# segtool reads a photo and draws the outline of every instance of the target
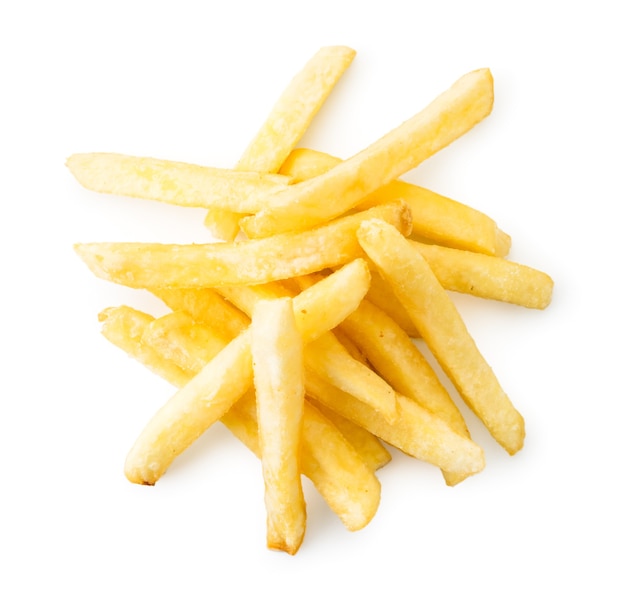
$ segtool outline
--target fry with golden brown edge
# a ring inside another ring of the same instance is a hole
[[[342,265],[362,255],[362,250],[356,238],[356,229],[364,219],[381,218],[396,226],[404,234],[410,231],[410,213],[406,203],[398,202],[381,206],[337,220],[327,225],[299,233],[292,233],[256,240],[225,243],[175,245],[135,243],[96,243],[75,245],[76,252],[98,277],[132,287],[163,288],[189,288],[210,287],[233,284],[258,284],[309,273],[329,267]]]
[[[217,204],[226,209],[243,213],[254,212],[259,209],[259,202],[255,196],[278,186],[284,186],[290,181],[287,177],[275,174],[271,175],[255,172],[235,171],[152,158],[109,153],[73,154],[67,161],[67,166],[78,181],[86,188],[93,191],[159,201],[185,207],[206,207]]]
[[[275,173],[307,130],[312,120],[344,72],[352,62],[356,52],[351,48],[340,46],[322,47],[289,83],[275,104],[264,123],[248,146],[235,168],[241,171],[255,171],[261,173]],[[231,242],[238,235],[240,215],[218,209],[207,213],[205,224],[216,237]]]
[[[315,400],[310,398],[309,403],[314,406],[335,425],[350,444],[359,454],[371,469],[375,471],[383,467],[391,461],[392,457],[390,453],[377,437],[364,428],[358,425]]]
[[[412,233],[427,241],[446,246],[498,256],[505,256],[509,252],[511,240],[509,236],[496,226],[496,222],[483,213],[464,204],[419,186],[397,180],[391,182],[375,191],[358,204],[357,209],[361,210],[383,203],[399,199],[405,200],[412,210],[413,226]],[[296,148],[290,155],[280,169],[281,173],[291,178],[293,183],[305,181],[325,173],[341,162],[339,158],[314,150],[303,148]]]
[[[375,515],[380,499],[380,484],[373,471],[333,425],[305,401],[303,417],[301,465],[302,473],[309,478],[330,507],[338,516],[347,528],[352,531],[364,528]],[[153,317],[126,306],[104,310],[100,317],[103,322],[102,331],[108,340],[177,387],[185,385],[193,375],[193,371],[183,371],[162,355],[170,353],[171,347],[151,348],[142,341],[142,328],[147,326]],[[260,457],[255,397],[248,391],[222,418],[222,422],[254,453]],[[185,337],[181,332],[171,336],[176,341],[179,350],[192,343],[194,353],[200,353],[203,344],[197,335]],[[211,351],[204,351],[195,361],[195,367],[201,367],[211,359]],[[193,357],[190,349],[187,354],[188,359]]]
[[[384,441],[411,456],[436,466],[446,472],[463,474],[467,477],[481,471],[484,467],[485,463],[483,450],[472,440],[453,431],[447,422],[431,413],[415,402],[402,395],[397,395],[398,417],[392,425],[372,408],[330,384],[311,371],[305,373],[305,387],[308,395],[338,413],[366,429]]]
[[[428,245],[411,239],[410,243],[424,258],[443,287],[448,290],[537,309],[545,309],[550,303],[554,284],[552,278],[545,273],[533,268],[501,258],[434,245]]]
[[[476,346],[454,304],[422,256],[408,241],[391,226],[383,222],[369,221],[363,223],[358,232],[359,239],[364,249],[393,288],[396,295],[408,312],[425,342],[464,400],[485,425],[495,439],[512,455],[522,448],[525,434],[524,420],[500,385],[494,373]]]
[[[340,163],[322,175],[274,193],[272,206],[242,220],[241,226],[248,237],[261,237],[287,231],[306,229],[329,220],[353,208],[369,194],[406,173],[468,131],[491,112],[493,101],[493,79],[488,68],[467,73],[422,111],[356,155]]]
[[[295,322],[291,299],[286,297],[269,300],[262,300],[255,306],[251,324],[251,347],[257,407],[257,417],[263,476],[265,485],[265,502],[267,517],[267,544],[270,549],[282,550],[293,555],[298,551],[304,537],[306,526],[306,508],[301,483],[299,462],[304,393],[303,343]]]
[[[126,477],[131,481],[142,484],[154,484],[165,472],[173,460],[188,447],[209,427],[223,416],[237,399],[252,385],[252,362],[250,350],[250,333],[247,329],[234,339],[191,380],[166,402],[147,425],[128,455],[125,466]],[[330,276],[294,298],[294,311],[298,328],[305,343],[330,330],[357,307],[367,289],[368,283],[362,284],[361,290],[355,289],[345,294],[344,278],[358,277],[367,272],[367,264],[355,261]],[[344,307],[336,306],[330,314],[326,309],[328,301],[340,302]],[[302,302],[306,302],[307,308],[302,308]],[[333,323],[329,325],[324,323],[330,319]]]

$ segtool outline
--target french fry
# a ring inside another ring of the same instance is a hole
[[[312,120],[340,78],[353,60],[355,53],[353,49],[341,46],[323,47],[307,62],[303,68],[289,83],[277,101],[263,124],[247,148],[236,166],[236,170],[269,173],[276,173],[290,152],[300,140],[310,125]],[[216,237],[230,242],[238,235],[240,215],[219,208],[214,211],[210,210],[205,219],[205,224]]]
[[[367,405],[330,384],[311,371],[307,371],[305,377],[305,387],[308,395],[343,416],[366,429],[384,441],[411,456],[438,467],[445,472],[463,474],[467,477],[481,471],[485,467],[484,451],[473,441],[456,433],[447,422],[431,413],[415,402],[402,395],[397,395],[398,416],[393,425]]]
[[[494,220],[478,210],[419,186],[395,180],[375,191],[358,204],[357,208],[361,210],[383,203],[400,199],[405,200],[412,210],[413,227],[412,232],[416,237],[445,246],[499,256],[506,256],[510,250],[511,238],[499,228]],[[279,172],[290,178],[294,184],[305,181],[325,173],[341,162],[339,158],[314,150],[303,148],[296,148],[288,157]]]
[[[93,191],[158,201],[186,207],[206,207],[216,204],[227,210],[245,213],[258,211],[259,200],[253,196],[279,186],[285,186],[290,180],[285,176],[274,174],[270,175],[253,172],[235,171],[145,157],[140,157],[109,153],[86,153],[71,155],[66,164],[77,180],[86,188]]]
[[[410,244],[422,255],[443,287],[448,290],[537,309],[544,309],[550,304],[554,284],[552,278],[539,270],[504,259],[461,250],[426,244],[411,240]]]
[[[522,448],[525,434],[523,418],[513,405],[471,337],[458,311],[422,256],[404,237],[388,224],[369,221],[363,223],[358,232],[359,239],[364,249],[393,288],[396,295],[408,312],[427,345],[466,403],[482,421],[495,439],[511,456]]]
[[[373,471],[362,457],[342,436],[335,426],[305,401],[303,416],[301,467],[303,474],[309,478],[330,507],[350,531],[355,531],[366,526],[376,513],[380,500],[380,484]],[[102,323],[102,332],[107,339],[176,387],[183,387],[194,375],[194,371],[183,371],[164,356],[171,354],[172,346],[160,341],[154,349],[147,345],[142,331],[153,320],[151,316],[126,306],[106,309],[100,316]],[[253,453],[260,457],[255,397],[249,390],[221,420]],[[197,333],[186,335],[178,330],[172,337],[177,349],[183,350],[188,344],[193,346],[184,356],[190,359],[195,354],[201,354],[194,362],[194,367],[201,367],[212,358],[209,350],[202,352],[204,342]],[[219,338],[219,334],[214,332],[213,338]]]
[[[359,454],[370,468],[375,471],[383,467],[391,461],[392,457],[390,453],[377,437],[364,428],[358,425],[315,400],[312,399],[308,402],[314,406],[335,425],[349,443]]]
[[[211,288],[186,289],[166,288],[156,288],[151,290],[153,294],[160,298],[172,311],[183,311],[190,315],[196,323],[209,324],[217,329],[226,339],[230,340],[246,329],[249,324],[249,318],[235,306],[228,302],[224,298]]]
[[[272,206],[242,220],[241,226],[248,237],[258,238],[286,231],[303,230],[327,221],[353,208],[368,195],[412,169],[468,131],[491,112],[493,101],[493,79],[488,68],[467,73],[422,111],[356,155],[338,164],[326,173],[283,190],[274,192]]]
[[[136,243],[103,243],[77,244],[74,249],[97,277],[132,287],[161,288],[195,288],[237,284],[258,284],[310,273],[326,268],[345,264],[361,256],[363,252],[356,238],[356,230],[362,221],[374,217],[384,219],[398,228],[404,234],[410,231],[410,212],[404,202],[395,202],[342,218],[331,223],[302,233],[292,233],[263,239],[225,243],[172,245]]]
[[[251,343],[254,383],[256,393],[259,440],[265,489],[265,503],[267,515],[267,544],[269,548],[285,551],[290,554],[295,554],[301,545],[306,530],[306,507],[301,484],[299,463],[301,430],[304,399],[304,371],[302,338],[296,326],[291,298],[279,298],[271,300],[261,300],[255,307],[251,324]]]
[[[252,362],[250,348],[250,333],[248,328],[231,341],[184,386],[162,406],[145,428],[128,454],[125,465],[125,474],[130,481],[140,484],[154,484],[165,472],[174,459],[188,447],[207,429],[224,415],[228,410],[252,385]],[[361,290],[355,290],[345,293],[344,281],[345,277],[358,277],[367,273],[367,264],[355,261],[294,298],[294,308],[297,326],[305,343],[332,329],[357,307],[367,289],[368,283],[362,284]],[[335,307],[331,313],[326,310],[328,301],[342,302],[344,308]],[[330,320],[332,325],[324,324]],[[343,293],[336,288],[344,289]]]
[[[301,470],[313,483],[320,494],[349,531],[356,531],[366,526],[375,515],[380,502],[381,486],[373,470],[330,420],[305,399],[303,417]],[[246,394],[240,399],[223,419],[227,427],[260,457],[257,432],[252,426],[256,426],[256,405],[253,396]]]

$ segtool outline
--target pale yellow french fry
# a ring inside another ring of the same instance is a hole
[[[342,436],[338,429],[305,401],[303,417],[301,467],[303,474],[309,478],[330,507],[349,530],[354,531],[365,527],[374,516],[380,501],[381,486],[372,469],[362,457]],[[160,343],[153,349],[144,343],[142,328],[147,327],[152,320],[151,316],[125,306],[105,310],[100,317],[103,322],[102,331],[108,340],[177,387],[183,387],[194,375],[194,371],[183,371],[164,356],[171,352],[171,346]],[[222,418],[222,422],[254,453],[260,458],[255,397],[249,390]],[[186,357],[193,358],[191,351],[200,355],[195,361],[194,367],[201,367],[211,359],[212,351],[202,349],[204,343],[198,334],[186,335],[178,331],[172,337],[178,349],[192,345]],[[214,333],[214,338],[219,338],[219,333]]]
[[[391,454],[378,438],[366,429],[358,425],[315,400],[311,399],[309,403],[316,407],[321,413],[332,421],[348,442],[359,454],[371,469],[375,471],[383,467],[392,460]]]
[[[311,404],[305,400],[303,418],[301,467],[303,472],[313,483],[318,491],[349,531],[356,531],[366,526],[375,515],[380,502],[381,486],[372,468],[346,439],[330,419]],[[223,419],[224,424],[260,458],[260,452],[256,427],[256,406],[253,395],[245,394],[233,407]]]
[[[372,407],[390,422],[394,422],[398,412],[395,393],[389,384],[367,366],[352,357],[348,351],[344,348],[334,334],[328,332],[307,345],[305,351],[305,364],[307,368],[314,369],[322,377],[339,388]]]
[[[349,67],[356,53],[352,48],[338,46],[322,47],[307,63],[303,68],[289,83],[273,107],[267,118],[247,148],[236,166],[236,170],[269,173],[276,173],[290,152],[300,140],[310,125],[312,120],[344,72]],[[239,232],[239,222],[241,215],[218,209],[207,213],[205,224],[216,237],[228,241],[233,241]]]
[[[252,385],[252,362],[250,350],[250,333],[248,329],[234,339],[197,374],[159,409],[140,435],[127,457],[125,467],[126,476],[132,482],[143,484],[154,484],[165,472],[174,459],[188,447],[207,429],[224,415],[228,410]],[[355,261],[300,294],[294,298],[294,311],[298,328],[305,343],[332,329],[357,307],[368,287],[367,281],[361,285],[361,290],[352,289],[346,294],[344,279],[368,274],[367,265],[362,261]],[[336,307],[330,312],[326,310],[328,301],[341,302],[344,308]]]
[[[196,373],[202,368],[197,366],[198,358],[207,357],[212,358],[222,350],[228,341],[221,334],[209,329],[206,325],[197,323],[193,319],[187,312],[178,311],[167,314],[155,319],[146,327],[142,336],[142,341],[153,349],[157,349],[162,352],[166,351],[166,357],[184,370]],[[178,344],[180,339],[185,339],[185,346],[181,348]],[[202,347],[199,351],[194,344],[202,341]]]
[[[278,298],[270,300],[262,300],[255,306],[251,324],[251,346],[254,382],[257,405],[257,417],[263,476],[265,485],[265,502],[267,518],[267,544],[270,549],[283,550],[292,555],[297,552],[303,540],[306,528],[306,506],[301,484],[299,459],[304,397],[304,371],[302,339],[295,322],[291,298]]]
[[[186,289],[166,288],[156,288],[151,290],[153,294],[160,298],[172,311],[182,311],[187,313],[198,323],[210,324],[229,340],[233,338],[249,326],[249,318],[234,305],[228,302],[224,298],[211,288]]]
[[[359,239],[364,249],[393,288],[396,295],[408,312],[430,350],[468,405],[482,421],[495,439],[512,455],[522,448],[525,434],[524,420],[500,385],[492,369],[485,360],[468,331],[457,309],[425,260],[409,241],[388,224],[374,221],[363,223],[358,232]]]
[[[371,193],[409,171],[465,133],[491,112],[493,101],[493,79],[488,68],[467,73],[422,111],[356,155],[340,163],[324,174],[282,190],[274,191],[272,206],[242,220],[241,226],[248,237],[261,237],[287,231],[306,229],[332,219],[356,206]]]
[[[550,276],[539,270],[501,258],[439,246],[424,244],[413,240],[409,242],[422,255],[443,287],[448,290],[519,305],[530,308],[545,309],[551,301],[554,282]]]
[[[148,345],[141,340],[143,333],[154,319],[151,315],[136,310],[128,306],[121,306],[117,307],[110,307],[100,312],[98,318],[101,323],[101,331],[104,337],[112,343],[126,352],[161,377],[174,384],[184,384],[188,379],[188,374],[175,363],[169,360],[165,360]]]
[[[467,476],[477,473],[485,467],[484,451],[473,441],[456,433],[446,422],[407,397],[401,395],[397,395],[398,416],[392,425],[372,408],[328,383],[313,372],[307,371],[305,377],[305,385],[307,394],[316,400],[369,431],[384,441],[411,456],[436,466],[446,472],[463,474]]]
[[[292,233],[256,240],[225,243],[172,245],[137,243],[103,243],[77,244],[74,249],[97,277],[133,287],[160,288],[195,288],[239,284],[259,284],[310,273],[329,267],[343,265],[363,254],[356,237],[356,230],[363,220],[374,218],[384,219],[395,226],[404,234],[410,231],[410,211],[405,203],[398,201],[339,219],[327,225],[299,233]]]
[[[244,213],[258,211],[259,203],[256,194],[266,192],[277,186],[284,186],[290,181],[286,176],[274,174],[270,175],[249,171],[235,171],[151,158],[109,153],[73,154],[67,161],[67,166],[79,182],[86,188],[93,191],[158,201],[186,207],[205,207],[216,205],[228,210]]]
[[[485,214],[469,206],[419,186],[402,181],[393,181],[373,192],[360,203],[357,209],[365,209],[385,202],[401,199],[407,202],[411,209],[413,221],[413,234],[428,241],[445,246],[499,256],[505,256],[509,252],[511,240],[509,236],[497,227],[496,222]],[[296,148],[290,155],[280,169],[281,174],[291,177],[293,183],[301,182],[325,173],[341,162],[339,158],[317,151],[305,148]]]

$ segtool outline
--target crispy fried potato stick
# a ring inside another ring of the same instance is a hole
[[[371,193],[407,172],[468,131],[491,112],[493,101],[493,79],[488,68],[467,73],[422,111],[356,155],[338,164],[326,173],[314,178],[275,192],[272,206],[254,215],[242,219],[241,227],[248,237],[261,237],[287,231],[306,229],[329,220],[351,209]]]
[[[154,484],[165,472],[173,460],[198,438],[205,430],[222,417],[252,384],[252,362],[250,350],[250,333],[247,329],[230,342],[190,381],[165,403],[148,424],[129,453],[125,465],[126,476],[132,482],[143,484]],[[359,282],[358,278],[368,273],[366,264],[362,261],[354,261],[294,298],[294,309],[299,330],[305,343],[332,329],[357,307],[368,287],[368,282]],[[345,288],[345,278],[357,278],[356,285],[362,285],[362,290],[352,288],[348,294]],[[333,301],[337,304],[331,314],[326,310],[328,301]],[[332,325],[325,325],[324,320],[333,320]],[[341,310],[338,302],[346,306]],[[307,308],[301,307],[305,301]]]
[[[410,243],[424,258],[443,287],[448,290],[519,305],[530,308],[545,309],[550,303],[554,284],[552,278],[539,270],[501,258],[434,245],[429,245],[411,240]]]
[[[377,437],[364,428],[360,426],[313,399],[308,402],[314,406],[335,425],[345,438],[359,453],[370,468],[375,471],[383,467],[391,461],[392,457],[390,453]]]
[[[444,246],[504,257],[509,252],[511,240],[509,236],[502,231],[490,217],[475,209],[422,187],[402,181],[393,181],[372,193],[358,205],[358,209],[365,209],[385,202],[401,199],[408,203],[412,211],[413,227],[413,235]],[[315,150],[297,147],[290,155],[280,169],[280,173],[290,177],[295,184],[304,181],[327,172],[342,161],[338,158]]]
[[[329,267],[342,265],[362,255],[362,250],[356,238],[356,231],[361,221],[375,217],[384,219],[395,226],[405,235],[410,229],[410,213],[407,205],[401,201],[373,208],[335,221],[327,225],[300,233],[293,233],[256,240],[225,243],[174,245],[134,243],[96,243],[75,245],[75,251],[98,277],[132,287],[161,288],[194,288],[238,284],[258,284],[310,273]]]
[[[159,201],[185,207],[207,207],[217,203],[225,209],[244,213],[258,211],[258,200],[254,195],[288,183],[289,179],[281,175],[227,170],[171,161],[109,153],[88,153],[71,155],[66,164],[77,180],[86,188],[93,191]]]
[[[495,439],[512,455],[522,448],[525,434],[524,420],[500,385],[494,373],[476,346],[454,304],[420,253],[400,234],[388,224],[368,221],[363,223],[358,232],[359,239],[364,249],[393,288],[398,298],[407,310],[423,338],[441,366],[468,405],[482,421]]]
[[[267,517],[267,544],[270,549],[283,550],[292,555],[297,552],[303,540],[306,528],[306,506],[301,484],[299,460],[304,398],[304,380],[303,343],[295,321],[291,298],[280,298],[271,300],[262,300],[255,306],[251,324],[251,346],[254,382],[256,394],[259,441],[265,490],[265,502]]]
[[[315,116],[342,75],[352,62],[356,53],[352,48],[340,46],[322,47],[305,65],[301,71],[291,80],[273,107],[267,118],[237,164],[236,171],[255,171],[261,173],[276,173],[290,152],[301,139]],[[227,241],[233,241],[239,232],[240,215],[220,208],[208,212],[204,223],[217,238]]]
[[[305,401],[303,417],[301,465],[302,473],[309,478],[330,507],[351,532],[365,527],[374,516],[379,505],[381,488],[372,468],[362,459],[363,451],[358,452],[343,438],[340,432]],[[106,309],[101,315],[103,335],[110,341],[175,386],[181,388],[192,378],[195,372],[182,370],[164,356],[171,352],[171,346],[161,348],[162,342],[154,349],[145,344],[141,329],[148,326],[153,317],[126,306]],[[221,420],[256,456],[260,457],[255,397],[248,391]],[[186,357],[190,359],[196,354],[201,353],[193,365],[200,368],[211,359],[211,351],[202,351],[203,343],[197,334],[186,335],[177,331],[172,337],[179,350],[191,345]],[[219,334],[215,332],[214,337],[219,339]]]
[[[472,440],[453,431],[447,422],[431,413],[415,402],[402,395],[397,396],[399,415],[392,425],[369,406],[326,382],[312,371],[307,371],[305,377],[305,387],[308,395],[331,409],[361,426],[391,445],[411,456],[436,466],[446,472],[462,474],[468,476],[483,470],[485,463],[483,450]]]

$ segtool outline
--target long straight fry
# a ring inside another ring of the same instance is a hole
[[[267,118],[244,152],[235,168],[239,171],[255,171],[261,173],[276,173],[290,152],[300,140],[309,127],[311,122],[345,71],[353,61],[356,52],[352,48],[341,46],[321,47],[289,83],[274,105]],[[231,242],[238,235],[241,216],[236,213],[218,208],[214,208],[206,214],[205,224],[216,237]]]
[[[242,220],[242,228],[249,237],[260,237],[290,230],[299,230],[314,226],[342,214],[356,205],[369,194],[415,167],[465,133],[491,112],[493,101],[493,79],[488,68],[467,73],[422,111],[356,155],[338,164],[326,173],[277,192],[274,196],[275,204],[269,208]]]
[[[483,422],[494,438],[512,455],[522,448],[525,434],[523,418],[513,405],[471,337],[456,307],[420,253],[400,234],[386,223],[364,222],[358,233],[362,246],[393,288],[396,295],[408,312],[424,340],[467,404]]]
[[[304,232],[287,234],[263,239],[226,243],[196,244],[96,243],[75,245],[75,250],[95,275],[130,287],[161,288],[195,288],[237,284],[258,284],[310,273],[326,268],[343,265],[361,256],[363,252],[356,238],[356,230],[362,221],[374,217],[384,219],[395,226],[404,234],[410,231],[410,212],[404,202],[395,202],[378,207],[337,220],[327,225]]]

